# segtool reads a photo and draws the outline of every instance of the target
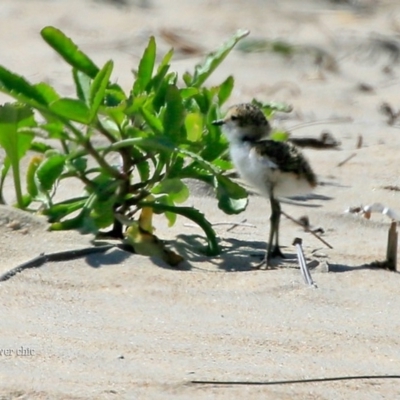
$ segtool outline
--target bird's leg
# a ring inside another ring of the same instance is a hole
[[[266,265],[268,268],[271,258],[279,257],[284,258],[279,246],[279,227],[281,211],[280,204],[271,194],[270,198],[271,206],[270,227],[269,238],[265,257],[261,263],[257,264],[254,268],[259,268]]]
[[[270,242],[268,248],[271,248],[270,253],[270,257],[278,257],[285,258],[280,249],[279,242],[279,229],[280,223],[281,209],[280,204],[278,200],[271,196],[271,199],[270,197],[272,211],[271,218],[271,229],[275,237],[275,242],[273,245],[273,235],[271,239],[271,232],[270,235]]]
[[[264,261],[266,263],[267,267],[268,265],[273,253],[273,245],[275,234],[275,229],[274,218],[277,218],[274,216],[273,199],[271,196],[271,204],[272,212],[270,218],[270,227],[269,238],[267,246],[267,250]]]
[[[260,268],[264,266],[269,266],[270,259],[277,257],[285,258],[280,249],[279,244],[279,228],[281,212],[280,202],[277,200],[271,194],[270,199],[271,206],[270,227],[269,238],[267,246],[267,250],[264,258],[262,262],[257,264],[252,268]]]

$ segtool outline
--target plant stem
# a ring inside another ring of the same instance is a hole
[[[116,140],[112,135],[112,134],[105,129],[102,125],[100,121],[97,121],[96,126],[97,130],[107,138],[111,143],[115,143],[116,141]]]
[[[126,204],[130,206],[134,205],[135,206],[141,201],[150,195],[150,192],[146,190],[142,190],[136,197],[133,197],[127,200],[126,199]]]
[[[65,125],[72,131],[77,138],[79,143],[82,144],[89,154],[93,156],[93,157],[103,169],[109,173],[109,174],[117,179],[124,179],[125,177],[115,169],[107,163],[103,157],[99,154],[93,146],[89,139],[84,137],[82,133],[71,123],[68,121],[64,120]]]
[[[13,176],[15,189],[18,207],[19,208],[23,209],[24,208],[22,192],[21,187],[19,166],[18,163],[12,163]]]
[[[69,154],[70,152],[67,144],[65,140],[63,139],[60,140],[61,144],[61,145],[65,154]]]
[[[89,139],[83,139],[82,145],[83,145],[90,155],[94,156],[93,157],[102,168],[112,176],[117,179],[120,179],[125,180],[126,178],[124,174],[122,174],[106,162],[104,158],[99,154],[93,146]]]

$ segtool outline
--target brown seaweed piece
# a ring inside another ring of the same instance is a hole
[[[334,138],[329,132],[322,132],[319,138],[306,137],[298,138],[289,138],[288,141],[297,146],[302,148],[307,147],[318,149],[335,149],[339,147],[341,143]]]

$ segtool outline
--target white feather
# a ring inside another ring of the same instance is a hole
[[[274,162],[267,157],[256,154],[249,144],[244,142],[240,143],[231,143],[230,148],[230,155],[233,162],[237,169],[240,176],[264,196],[269,198],[272,190],[274,197],[286,197],[308,193],[312,191],[312,187],[306,179],[290,172],[282,172]]]

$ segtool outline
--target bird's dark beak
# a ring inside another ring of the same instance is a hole
[[[212,121],[212,124],[216,126],[220,126],[225,124],[225,121],[222,119],[218,119],[220,120],[216,120]]]

